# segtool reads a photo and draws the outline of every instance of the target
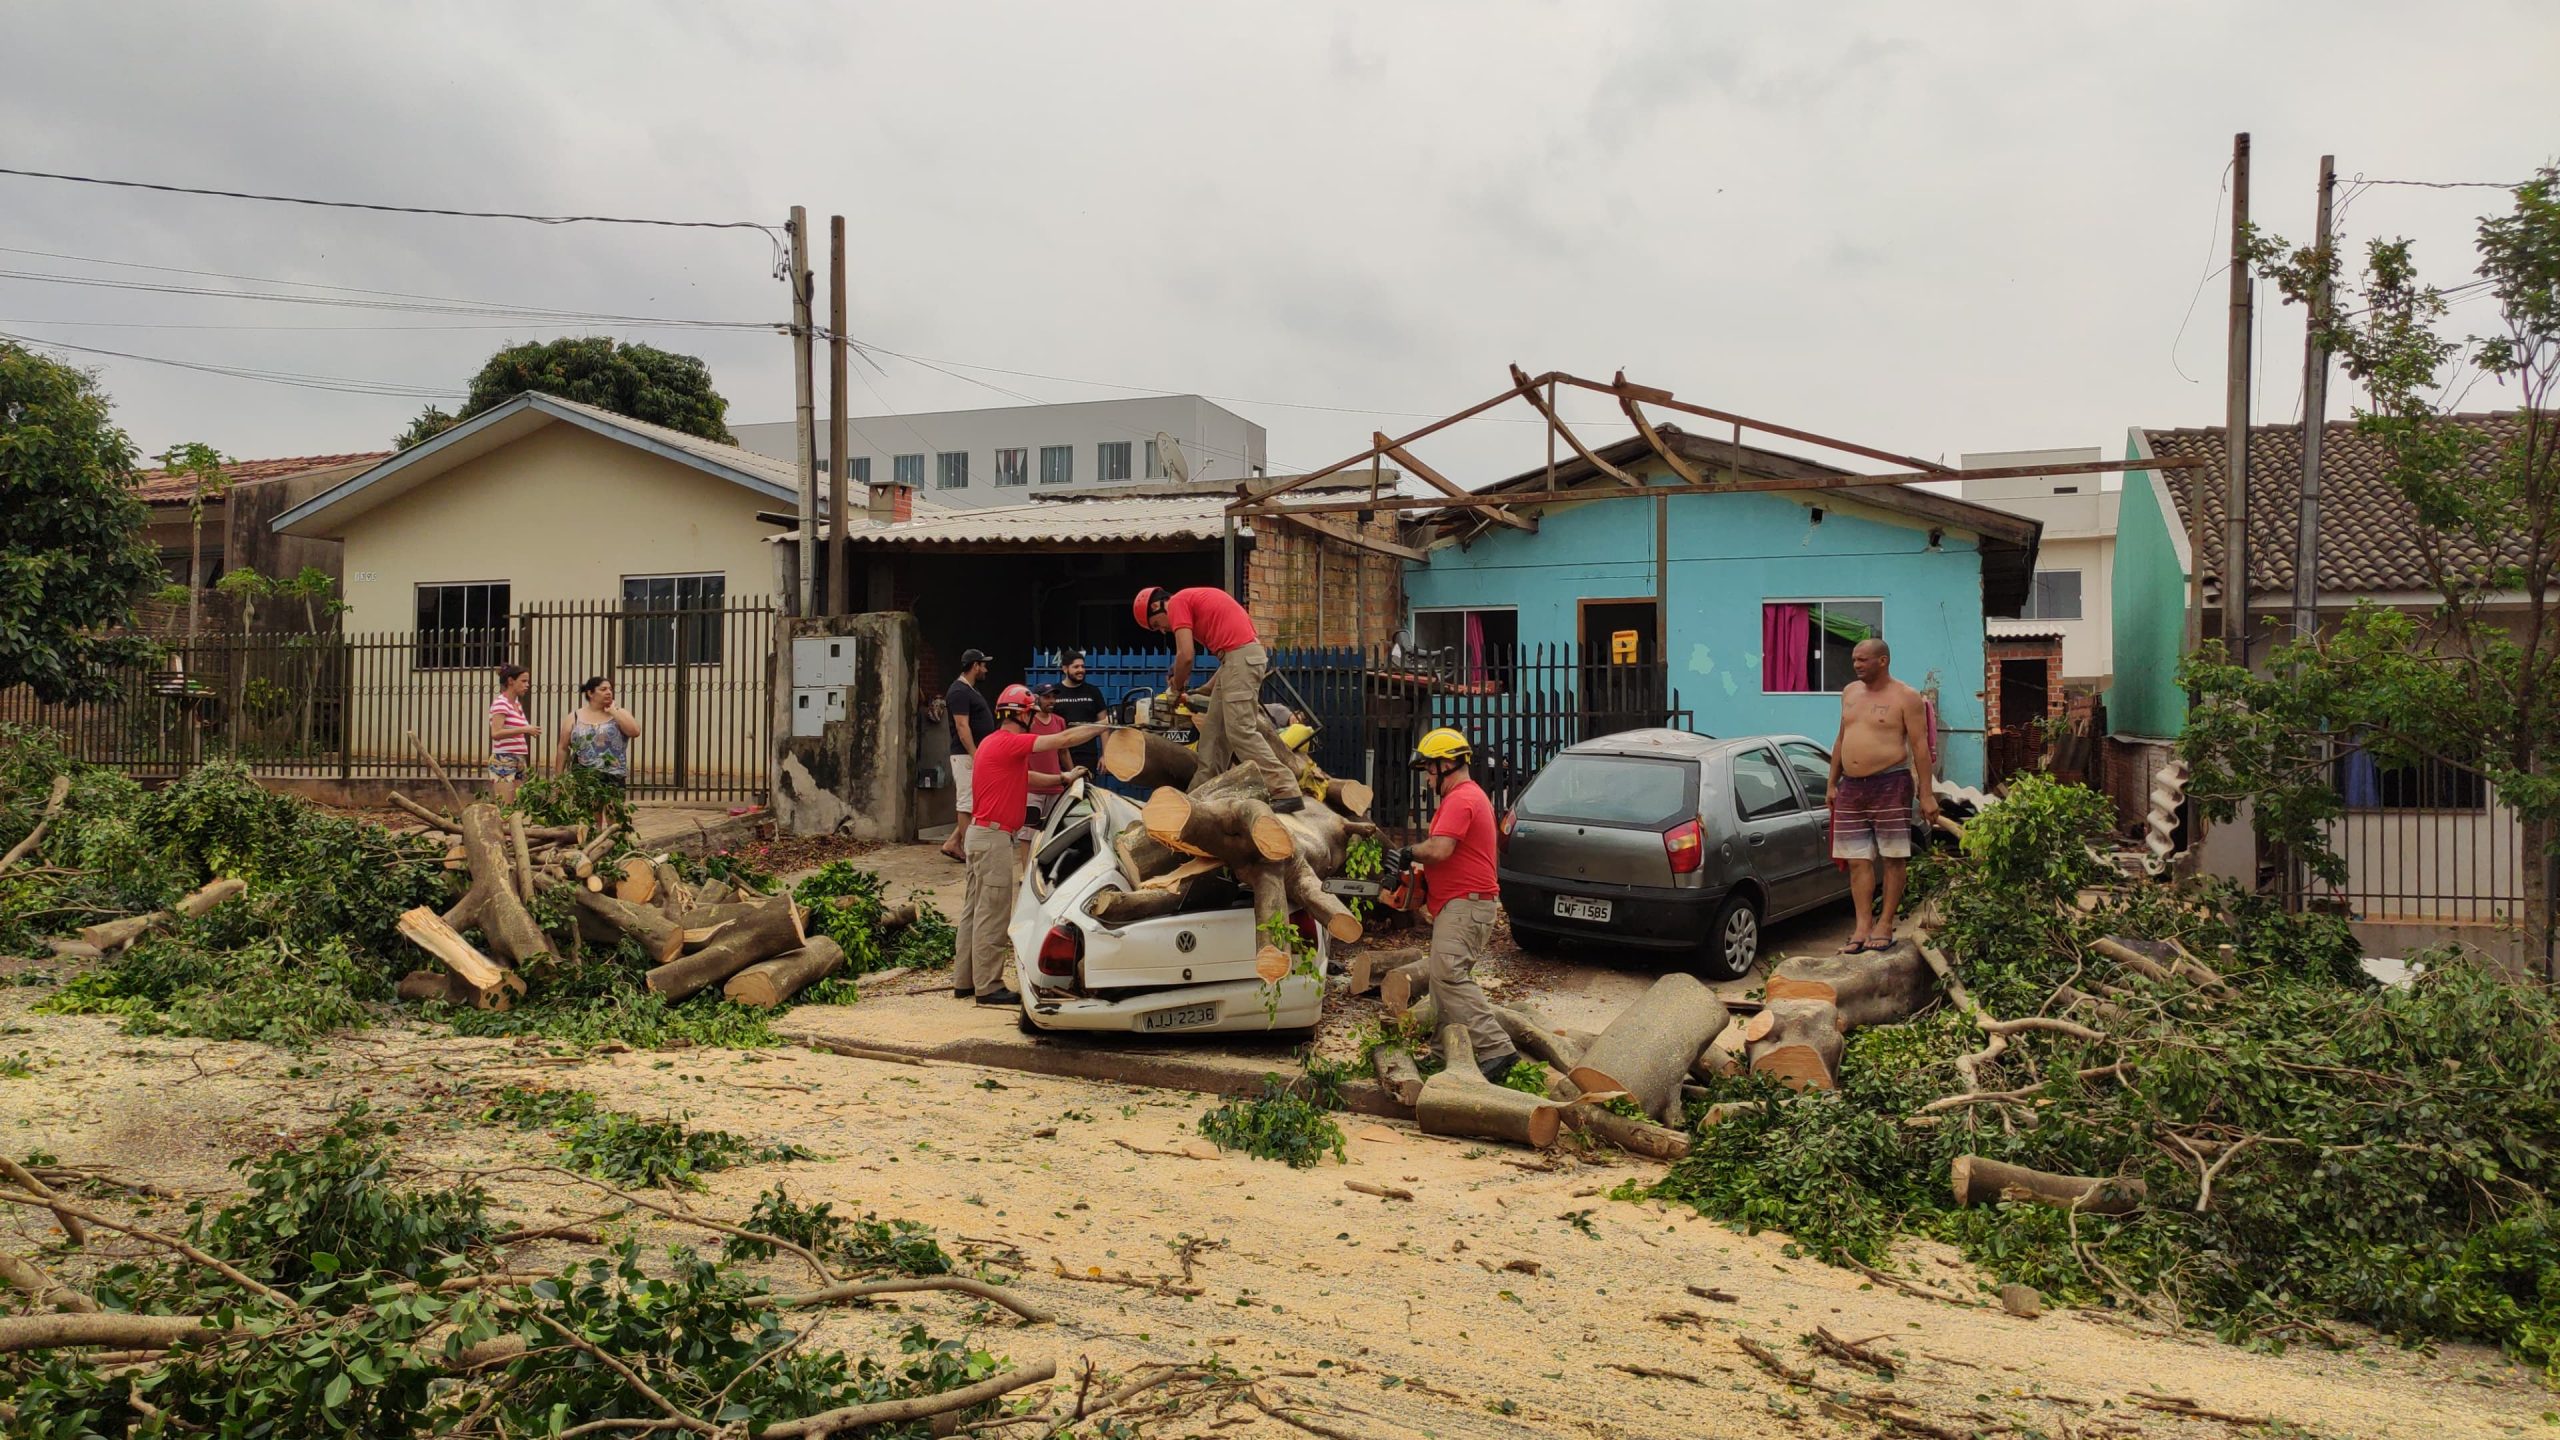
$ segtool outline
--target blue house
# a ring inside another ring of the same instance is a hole
[[[1444,510],[1428,529],[1425,560],[1408,563],[1403,582],[1415,648],[1455,653],[1461,672],[1493,656],[1569,646],[1587,676],[1608,660],[1656,664],[1695,728],[1710,734],[1800,733],[1828,745],[1838,726],[1838,691],[1851,680],[1849,653],[1859,639],[1880,633],[1891,643],[1894,673],[1934,697],[1947,778],[1979,786],[1985,774],[1985,616],[2016,616],[2030,594],[2040,523],[1941,493],[1902,486],[1818,488],[1848,472],[1791,455],[1704,438],[1664,425],[1660,437],[1711,483],[1688,485],[1636,436],[1595,453],[1644,486],[1640,494],[1581,459],[1557,466],[1553,488],[1617,494],[1513,508],[1533,529],[1505,527],[1477,509]],[[1476,492],[1487,497],[1550,490],[1544,466]],[[1794,490],[1722,491],[1714,481],[1734,475],[1807,485]]]

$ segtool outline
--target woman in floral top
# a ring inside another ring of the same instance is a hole
[[[615,705],[614,686],[602,676],[590,678],[579,687],[583,703],[563,721],[558,744],[559,763],[564,771],[572,764],[593,771],[618,790],[628,783],[630,742],[641,734],[639,725],[629,712]]]

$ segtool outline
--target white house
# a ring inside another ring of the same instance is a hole
[[[2064,684],[2104,690],[2113,675],[2113,634],[2110,605],[2121,490],[2102,487],[2101,475],[2066,475],[1963,481],[1961,498],[2044,523],[2031,594],[2018,618],[1989,618],[1986,623],[1991,637],[2061,634]],[[2100,448],[1965,453],[1964,468],[2003,468],[2099,461]]]
[[[851,418],[850,474],[856,484],[896,481],[946,507],[1020,505],[1039,489],[1166,481],[1172,457],[1158,453],[1157,434],[1171,436],[1193,480],[1241,480],[1266,473],[1265,429],[1196,394]],[[797,459],[797,430],[793,422],[733,425],[738,442],[749,451],[793,464]],[[826,422],[820,418],[816,449],[822,469],[828,462]]]

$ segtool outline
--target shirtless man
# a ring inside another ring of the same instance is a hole
[[[1833,857],[1848,864],[1858,927],[1847,954],[1889,947],[1906,883],[1915,791],[1922,824],[1933,824],[1938,810],[1932,783],[1933,757],[1924,697],[1889,674],[1890,647],[1879,637],[1858,642],[1851,657],[1856,680],[1844,689],[1841,724],[1832,752],[1829,791]],[[1881,913],[1875,912],[1879,864],[1883,875]]]

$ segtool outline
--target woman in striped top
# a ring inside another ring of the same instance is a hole
[[[529,723],[523,705],[531,684],[529,673],[523,666],[510,663],[498,667],[498,689],[487,710],[491,753],[489,772],[500,805],[512,800],[518,783],[531,773],[530,737],[541,733],[540,728]]]

